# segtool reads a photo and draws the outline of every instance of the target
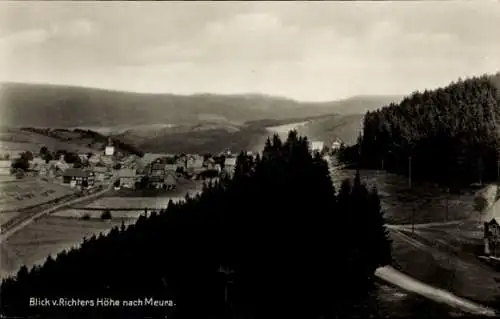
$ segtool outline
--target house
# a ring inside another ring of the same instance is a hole
[[[88,159],[89,164],[93,166],[97,165],[100,161],[101,163],[101,155],[99,154],[91,154],[93,155],[89,158]]]
[[[54,177],[56,174],[56,167],[49,161],[48,163],[44,162],[44,164],[40,165],[38,169],[38,175],[41,176]]]
[[[89,159],[87,154],[78,154],[78,156],[80,160],[81,163],[85,166],[89,164]]]
[[[324,143],[320,141],[314,141],[312,142],[311,143],[311,151],[314,152],[320,152],[322,151],[324,147]]]
[[[129,188],[134,188],[137,180],[137,177],[135,169],[132,169],[127,168],[119,170],[120,187]]]
[[[49,167],[53,167],[56,174],[57,173],[62,173],[71,167],[70,166],[70,165],[63,160],[52,160],[50,161],[49,162]]]
[[[149,180],[151,184],[155,187],[159,188],[163,185],[166,171],[165,170],[165,166],[159,158],[152,163],[151,164],[149,170]]]
[[[66,170],[65,170],[63,174],[63,183],[68,184],[70,184],[72,187],[77,186],[83,186],[86,182],[89,187],[94,185],[95,179],[94,173],[92,171],[88,171],[78,168],[70,168]]]
[[[336,140],[332,143],[331,150],[334,151],[340,149],[342,145],[342,141],[338,139]]]
[[[4,175],[10,175],[11,172],[12,160],[0,160],[0,175],[6,176]]]
[[[110,169],[104,166],[97,166],[92,169],[94,173],[96,182],[97,181],[101,181],[101,182],[105,180],[107,175]]]
[[[224,165],[224,172],[230,175],[232,175],[234,172],[236,165],[236,161],[237,161],[236,157],[227,157],[229,158],[225,158]]]
[[[167,157],[166,154],[149,153],[145,153],[143,157],[141,159],[142,164],[145,166],[146,166],[149,164],[154,162],[155,161],[164,157]]]
[[[111,157],[115,155],[115,148],[112,143],[112,140],[110,139],[108,139],[108,144],[105,148],[104,155],[108,157]]]
[[[165,171],[176,172],[178,166],[176,161],[174,157],[168,157],[164,159],[165,163]]]
[[[179,157],[175,160],[177,167],[180,167],[186,169],[187,167],[187,157],[185,156],[181,156]]]
[[[40,167],[45,164],[46,164],[46,161],[40,157],[36,156],[38,157],[34,157],[30,162],[30,169],[37,171],[39,171]]]
[[[113,158],[110,156],[102,156],[100,162],[104,164],[105,166],[109,167],[113,166],[114,162]]]
[[[499,208],[496,202],[483,216],[482,219],[484,227],[484,249],[485,255],[496,257],[500,257],[500,206]]]
[[[186,166],[187,170],[194,173],[194,172],[198,172],[202,170],[203,170],[203,166],[204,162],[202,157],[196,156],[189,156],[187,160]]]
[[[175,164],[167,164],[169,163],[165,164],[165,171],[172,172],[176,172],[178,165],[174,163]]]
[[[173,190],[176,188],[177,180],[175,174],[169,172],[165,175],[164,182],[164,187],[168,190]]]

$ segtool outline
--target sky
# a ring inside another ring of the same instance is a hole
[[[187,94],[198,93],[262,93],[312,101],[334,100],[356,95],[405,94],[448,84],[458,78],[500,72],[500,1],[478,1],[325,2],[190,2],[0,2],[0,81],[73,85],[139,92]]]

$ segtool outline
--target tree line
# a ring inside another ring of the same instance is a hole
[[[11,316],[50,315],[78,317],[138,317],[167,315],[171,318],[231,318],[242,315],[258,318],[354,317],[376,315],[376,309],[370,304],[375,268],[391,263],[391,248],[377,190],[368,188],[362,183],[358,172],[354,178],[345,180],[337,192],[333,187],[327,163],[317,154],[311,154],[307,139],[292,131],[284,142],[277,135],[268,139],[261,156],[254,159],[242,152],[238,157],[234,175],[206,183],[202,193],[181,202],[170,202],[166,209],[141,216],[135,224],[113,228],[110,233],[85,239],[79,248],[59,253],[55,258],[49,257],[42,266],[22,267],[17,275],[2,281],[0,302],[3,314]],[[159,300],[172,300],[176,305],[172,307],[113,308],[85,307],[29,307],[29,297],[94,299],[103,297],[122,300],[150,297]]]
[[[445,87],[430,91],[417,92],[397,103],[393,103],[378,110],[366,113],[363,124],[362,135],[355,146],[343,149],[339,157],[343,161],[353,160],[358,162],[361,167],[383,169],[409,175],[410,169],[413,176],[428,180],[432,180],[449,185],[467,185],[478,182],[497,180],[500,174],[499,161],[500,142],[498,133],[500,110],[498,102],[499,93],[490,76],[484,76],[460,80]],[[495,77],[500,78],[500,73]]]

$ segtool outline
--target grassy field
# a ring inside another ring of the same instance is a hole
[[[493,301],[500,293],[497,282],[500,278],[500,274],[491,267],[478,260],[474,254],[482,247],[480,233],[475,226],[468,224],[463,227],[451,226],[442,228],[434,227],[430,229],[417,229],[413,234],[409,231],[391,231],[391,236],[393,240],[393,255],[396,267],[409,275],[426,283],[452,292],[459,296],[478,302],[487,304]]]
[[[375,303],[378,310],[380,318],[417,318],[419,317],[424,318],[427,316],[417,315],[424,313],[431,316],[434,318],[439,318],[439,315],[443,315],[462,316],[466,314],[447,305],[437,303],[414,293],[408,292],[398,287],[395,287],[384,283],[378,282],[375,289],[374,294]]]
[[[129,189],[123,188],[116,191],[112,191],[110,196],[117,197],[179,197],[179,196],[183,197],[187,192],[191,193],[199,191],[202,189],[203,182],[198,180],[192,180],[183,178],[179,178],[175,189],[166,191],[167,190],[143,190]]]
[[[5,241],[0,244],[0,271],[1,277],[14,273],[23,265],[31,266],[43,262],[50,254],[54,255],[61,251],[72,247],[81,243],[82,239],[99,233],[108,231],[112,226],[121,224],[122,219],[118,218],[111,221],[91,220],[82,220],[58,217],[56,216],[46,216],[28,226],[10,237]],[[124,219],[124,222],[130,223],[132,220]]]
[[[31,132],[23,131],[16,128],[10,128],[8,129],[3,129],[0,133],[0,152],[6,152],[10,154],[17,154],[28,150],[34,153],[38,153],[41,147],[46,146],[50,151],[65,150],[80,153],[86,153],[93,150],[83,145],[79,145],[58,140],[54,138]]]
[[[408,180],[404,177],[380,171],[370,170],[361,170],[361,179],[370,187],[376,186],[381,197],[382,207],[386,213],[385,217],[388,223],[393,224],[407,224],[412,222],[412,214],[416,224],[417,223],[442,222],[448,220],[458,220],[468,218],[474,214],[474,195],[472,191],[459,194],[449,194],[447,197],[445,192],[434,184],[413,182],[411,192],[408,187]],[[355,170],[346,170],[334,171],[332,170],[330,174],[337,191],[342,181],[346,178],[353,178],[355,174]]]
[[[112,211],[112,221],[100,221],[101,211],[84,211],[76,209],[66,209],[44,217],[17,232],[0,244],[1,276],[15,272],[22,264],[31,265],[44,261],[49,254],[54,254],[80,243],[84,236],[89,236],[110,230],[115,225],[120,225],[123,220],[126,224],[133,223],[144,210],[136,211]],[[154,197],[105,197],[86,205],[90,207],[120,207],[124,208],[131,207],[166,207],[170,199],[181,200],[185,197],[183,193],[172,196]],[[189,189],[195,191],[199,184],[186,180],[194,187]],[[81,220],[82,214],[89,214],[90,220]],[[185,192],[188,188],[184,188]]]
[[[75,193],[75,191],[71,188],[30,177],[20,180],[0,182],[0,223],[3,224],[15,214],[17,210],[41,204],[59,198]]]
[[[83,219],[83,217],[87,215],[92,220],[101,218],[102,211],[98,210],[91,210],[71,209],[62,210],[54,213],[50,216],[77,219]],[[144,210],[138,210],[134,211],[111,211],[112,217],[114,219],[137,219],[140,215],[144,213]]]
[[[145,207],[154,208],[163,208],[167,207],[170,199],[175,200],[182,200],[185,196],[177,196],[173,197],[167,196],[162,197],[107,197],[101,198],[94,202],[93,202],[85,207],[92,208],[100,208],[104,207],[115,208],[141,208]]]

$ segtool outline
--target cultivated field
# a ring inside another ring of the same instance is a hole
[[[33,265],[43,262],[50,254],[54,255],[64,250],[80,244],[83,238],[92,236],[94,234],[104,233],[110,230],[113,226],[122,224],[122,219],[115,219],[111,221],[91,220],[82,220],[50,216],[46,216],[29,225],[13,235],[0,244],[0,271],[1,277],[15,273],[23,264],[31,267]],[[131,223],[131,220],[124,219],[124,223]]]
[[[111,211],[112,221],[104,221],[100,220],[101,211],[66,209],[44,217],[15,233],[0,245],[1,251],[1,272],[2,276],[16,272],[22,264],[32,265],[44,261],[49,254],[54,254],[80,243],[83,237],[110,230],[115,225],[120,225],[122,221],[127,224],[135,222],[136,218],[144,212],[142,209],[137,211]],[[166,207],[170,199],[177,200],[184,200],[184,193],[179,196],[151,197],[104,197],[85,206],[90,207],[128,208],[133,207]],[[84,214],[89,214],[90,220],[82,220]]]
[[[31,177],[18,180],[0,182],[0,223],[4,224],[9,218],[17,210],[34,206],[75,193],[73,189],[46,181]]]

